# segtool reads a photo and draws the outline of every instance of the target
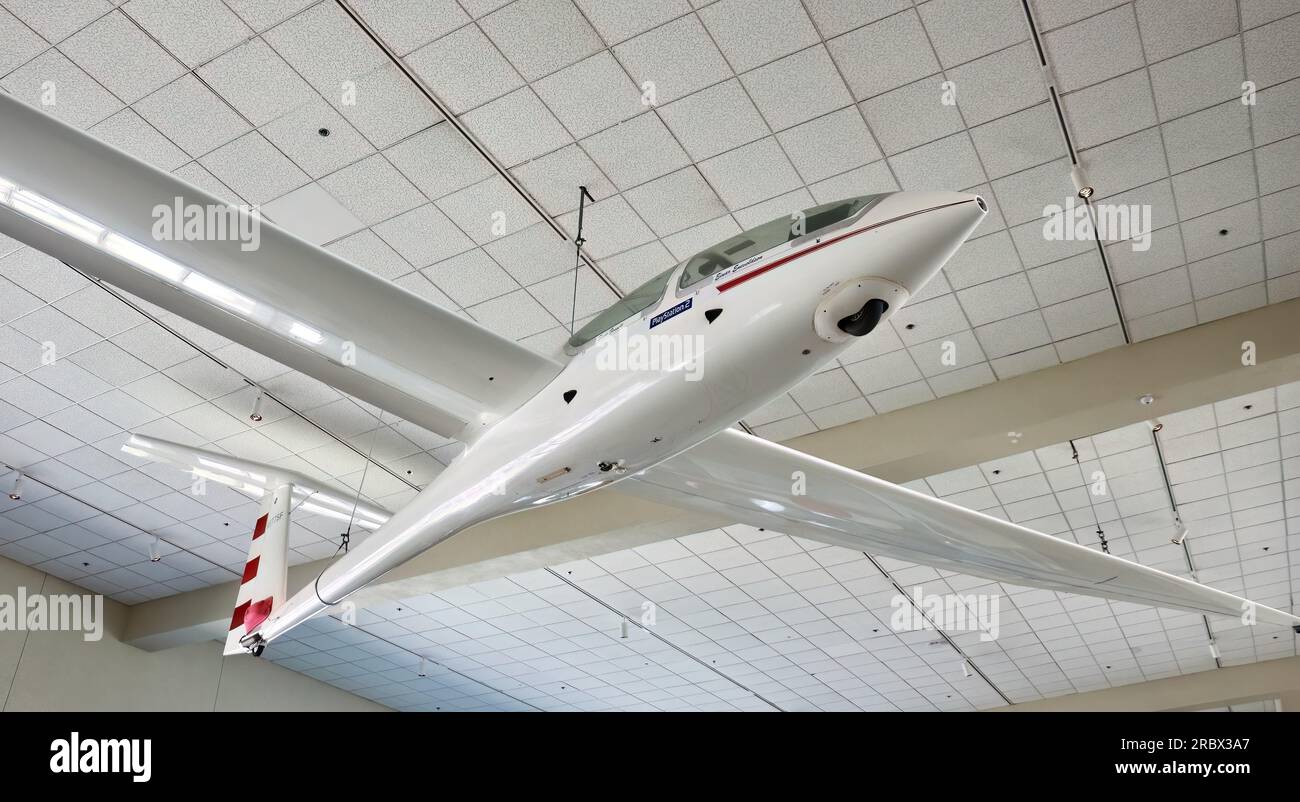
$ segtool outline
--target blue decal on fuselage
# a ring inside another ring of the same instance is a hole
[[[658,325],[686,311],[692,307],[693,296],[660,313],[651,318],[649,328],[652,329]]]

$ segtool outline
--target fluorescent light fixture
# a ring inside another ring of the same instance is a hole
[[[246,316],[251,316],[257,306],[254,301],[221,283],[195,272],[190,272],[183,281],[183,285],[199,295]]]
[[[150,458],[149,454],[143,450],[129,445],[124,444],[121,448],[121,451],[130,455],[140,458]]]
[[[10,192],[9,205],[17,211],[54,229],[84,242],[95,245],[105,232],[104,227],[72,211],[29,190],[15,188]]]
[[[298,339],[314,345],[320,345],[324,340],[322,333],[299,321],[293,321],[289,328],[290,335]]]
[[[102,247],[108,253],[134,266],[141,268],[173,283],[180,283],[189,271],[182,265],[114,232],[110,232],[105,235]]]
[[[0,202],[7,205],[10,199],[10,195],[13,190],[17,188],[15,184],[0,176]]]

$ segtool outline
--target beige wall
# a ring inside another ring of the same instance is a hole
[[[119,641],[127,616],[127,607],[105,600],[103,639],[87,643],[80,632],[0,632],[0,711],[105,710],[201,710],[234,711],[253,710],[372,711],[386,708],[314,679],[249,656],[222,658],[219,643],[210,640],[159,652],[147,652]],[[22,585],[29,593],[86,593],[64,581],[0,556],[0,594],[16,595]]]

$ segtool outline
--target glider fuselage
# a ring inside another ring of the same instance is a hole
[[[793,239],[735,264],[713,270],[684,287],[683,263],[668,276],[659,299],[578,348],[565,368],[542,390],[504,419],[466,435],[467,447],[427,488],[349,554],[332,565],[263,626],[260,635],[267,641],[342,599],[445,538],[483,521],[594,490],[656,465],[721,431],[783,394],[849,347],[863,328],[841,323],[876,298],[888,306],[872,324],[882,323],[928,282],[981,220],[987,208],[976,196],[945,192],[904,192],[885,196],[851,220]]]

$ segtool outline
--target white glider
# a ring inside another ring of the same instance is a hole
[[[1252,608],[1258,621],[1298,626],[1300,618],[1215,589],[949,504],[729,429],[739,420],[799,383],[888,318],[926,285],[988,212],[983,198],[954,192],[896,192],[825,204],[744,232],[695,255],[636,289],[573,335],[561,366],[266,223],[258,250],[246,253],[235,241],[158,241],[149,233],[156,204],[221,204],[216,198],[10,98],[0,95],[0,230],[112,284],[378,406],[466,443],[466,449],[424,491],[287,601],[280,558],[270,583],[254,577],[233,620],[226,651],[260,653],[266,644],[444,539],[482,521],[569,498],[615,482],[670,503],[724,512],[739,522],[1017,584],[1234,617]],[[293,481],[268,484],[261,520],[287,515]],[[804,470],[807,494],[793,495],[789,476]],[[632,350],[658,356],[646,365],[625,364]],[[249,559],[265,559],[268,546],[258,536]]]

